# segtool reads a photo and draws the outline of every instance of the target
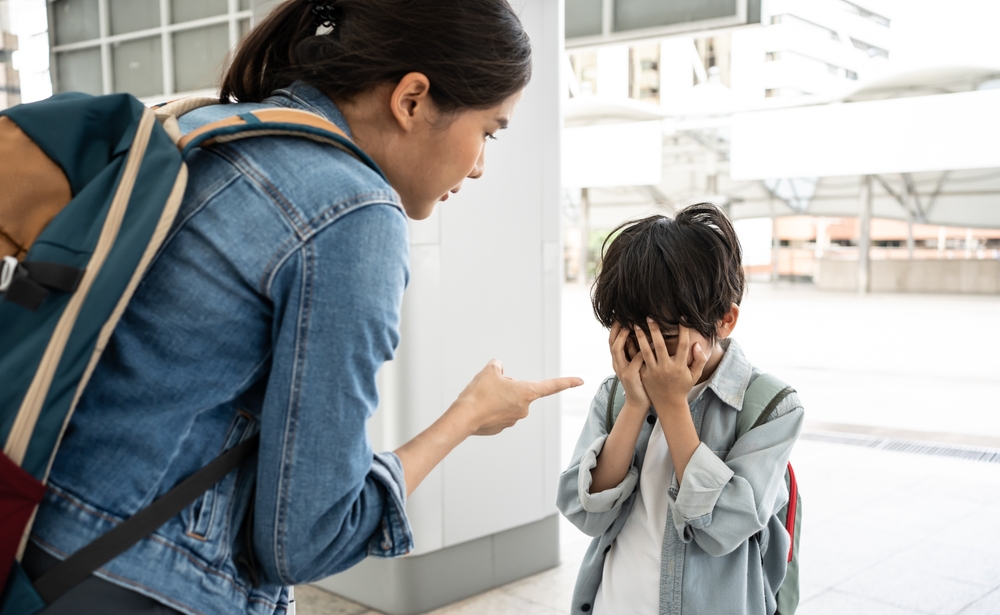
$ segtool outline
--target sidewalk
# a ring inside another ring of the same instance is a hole
[[[821,293],[811,288],[755,285],[747,297],[736,335],[751,361],[793,383],[805,403],[809,423],[792,456],[803,497],[801,615],[998,615],[1000,609],[1000,463],[942,456],[972,448],[1000,450],[1000,362],[995,353],[1000,344],[1000,329],[991,323],[1000,310],[1000,297],[883,295],[864,297],[848,294]],[[552,615],[568,613],[576,572],[589,540],[565,521],[561,527],[561,566],[436,611],[433,615]],[[563,394],[563,458],[568,461],[593,391],[611,369],[603,353],[608,334],[593,321],[584,288],[568,285],[563,292],[563,372],[585,378],[586,386]],[[308,586],[297,590],[299,615],[379,615]],[[914,439],[948,442],[933,455],[868,448],[865,433],[875,433],[901,448]]]

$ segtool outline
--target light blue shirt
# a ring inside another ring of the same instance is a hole
[[[259,453],[146,539],[102,568],[97,575],[189,614],[272,614],[286,611],[289,585],[313,581],[346,569],[368,556],[400,556],[413,548],[405,510],[405,486],[400,460],[392,453],[373,454],[365,426],[377,406],[376,372],[398,346],[401,299],[408,279],[407,223],[396,193],[379,174],[337,148],[300,138],[270,137],[214,146],[187,155],[190,178],[177,221],[115,330],[72,419],[51,473],[48,492],[34,524],[33,541],[51,554],[62,559],[111,529],[235,444],[257,432],[261,434]],[[323,116],[350,132],[335,104],[313,87],[297,83],[257,105],[216,105],[189,113],[179,122],[184,132],[214,120],[263,107],[301,108]]]
[[[670,518],[662,520],[666,525],[661,553],[659,614],[664,615],[773,615],[776,608],[775,595],[785,575],[790,538],[776,513],[789,501],[784,479],[786,464],[802,426],[804,411],[796,394],[789,395],[777,407],[769,421],[736,440],[736,419],[749,384],[760,372],[751,366],[734,340],[723,340],[727,352],[708,382],[707,390],[691,405],[692,417],[701,442],[685,469],[680,485],[674,472],[668,489]],[[601,581],[605,557],[632,510],[646,449],[656,416],[652,409],[637,441],[631,468],[618,486],[595,494],[591,493],[592,473],[607,437],[606,409],[612,381],[610,377],[598,389],[568,469],[560,475],[557,504],[561,512],[580,530],[594,538],[583,560],[574,591],[571,614],[584,615],[591,611]]]

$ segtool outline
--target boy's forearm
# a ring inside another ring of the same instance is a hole
[[[597,459],[597,465],[591,472],[592,478],[591,493],[598,493],[617,486],[623,481],[631,466],[635,447],[639,436],[647,409],[625,403]]]
[[[667,442],[678,483],[683,480],[683,474],[689,461],[700,444],[700,439],[695,428],[687,399],[662,402],[654,405]]]

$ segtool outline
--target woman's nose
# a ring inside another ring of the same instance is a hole
[[[469,178],[473,179],[477,179],[484,174],[485,154],[485,148],[484,146],[480,153],[480,155],[472,171],[468,176]]]

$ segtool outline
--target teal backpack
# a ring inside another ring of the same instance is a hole
[[[182,136],[176,118],[190,110],[219,102],[215,99],[185,99],[152,110],[127,93],[100,97],[69,92],[0,112],[0,384],[0,571],[0,615],[30,615],[40,611],[107,562],[160,527],[243,462],[256,448],[257,436],[239,443],[138,513],[33,581],[29,580],[20,565],[37,507],[44,495],[49,471],[74,409],[120,316],[170,229],[184,194],[188,176],[183,157],[188,150],[239,139],[275,135],[307,138],[347,151],[381,175],[376,165],[336,125],[308,112],[285,109],[264,109],[225,118]]]
[[[794,615],[799,601],[799,543],[802,513],[801,498],[793,469],[789,462],[786,470],[785,479],[789,494],[789,502],[777,512],[790,536],[790,544],[786,575],[776,596],[777,604],[776,615]],[[781,401],[795,390],[769,374],[762,374],[752,381],[745,394],[743,407],[737,416],[737,440],[754,428],[766,423]],[[624,389],[619,386],[620,380],[615,376],[612,386],[606,411],[606,427],[609,434],[625,402]]]

